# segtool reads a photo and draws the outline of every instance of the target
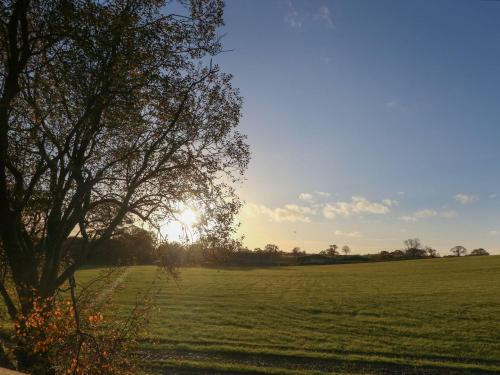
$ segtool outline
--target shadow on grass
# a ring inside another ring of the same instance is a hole
[[[184,353],[205,353],[233,355],[239,356],[248,354],[262,356],[260,351],[269,350],[295,352],[299,351],[313,354],[353,355],[382,357],[403,360],[424,360],[440,362],[449,362],[474,365],[478,364],[496,366],[500,367],[500,359],[474,358],[472,357],[462,358],[440,355],[430,355],[426,354],[422,355],[400,354],[396,354],[388,352],[366,351],[352,351],[337,349],[332,350],[322,349],[317,349],[297,348],[292,346],[278,345],[269,345],[263,346],[256,344],[244,343],[245,347],[259,351],[259,353],[245,353],[244,351],[232,350],[224,350],[219,347],[238,346],[240,343],[230,342],[218,342],[180,341],[164,339],[154,341],[159,344],[163,343],[173,345],[188,345],[204,347],[209,347],[206,349],[196,350],[196,348],[188,348],[162,349],[161,347],[149,349],[151,353],[161,353],[162,351],[167,354],[171,352],[180,354]],[[289,358],[294,356],[290,354],[283,354],[282,357]],[[273,353],[263,353],[262,355],[271,356],[276,355]],[[217,348],[211,349],[210,346],[220,346]],[[304,358],[311,360],[311,357],[305,356]]]
[[[279,373],[280,369],[291,372],[336,373],[395,374],[406,374],[410,375],[425,374],[431,375],[446,374],[464,375],[469,374],[500,374],[496,371],[489,371],[473,363],[467,363],[464,368],[447,366],[443,363],[416,365],[391,362],[389,358],[360,359],[324,358],[314,358],[298,355],[281,355],[273,353],[248,353],[219,350],[196,351],[184,350],[174,350],[157,355],[147,356],[152,353],[143,352],[146,366],[151,363],[152,367],[158,369],[169,369],[169,375],[173,369],[176,373],[199,374],[236,373],[251,373],[260,374]],[[193,360],[197,362],[195,368],[184,368]],[[173,365],[169,360],[177,360],[182,366]],[[394,359],[405,360],[411,358],[394,356]],[[230,365],[228,369],[223,368],[224,364]],[[425,360],[421,357],[415,357],[416,360]],[[361,353],[366,356],[371,353]],[[352,355],[356,353],[344,353]]]

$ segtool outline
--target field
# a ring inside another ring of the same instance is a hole
[[[156,344],[143,341],[144,361],[157,373],[217,374],[221,373],[286,374],[362,373],[367,374],[441,374],[500,373],[500,256],[489,256],[360,264],[249,269],[212,269],[198,268],[182,269],[179,281],[167,281],[156,301],[158,307],[151,324],[151,330],[158,339]],[[117,292],[117,302],[123,312],[136,301],[137,292],[154,278],[156,268],[146,266],[129,268],[122,280],[123,289]],[[84,270],[78,275],[80,282],[91,277],[97,270]]]

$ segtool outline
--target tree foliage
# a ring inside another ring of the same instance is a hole
[[[405,245],[407,250],[414,249],[421,249],[422,246],[421,243],[420,239],[416,238],[411,238],[404,241],[404,243]]]
[[[292,255],[296,256],[305,255],[305,251],[302,251],[300,247],[294,247],[291,252],[292,254]]]
[[[344,245],[342,248],[342,252],[346,255],[349,255],[351,252],[351,250],[349,246],[348,245]]]
[[[32,313],[34,299],[52,297],[90,257],[105,250],[105,244],[123,224],[139,220],[149,222],[152,227],[173,217],[181,204],[187,202],[198,207],[203,214],[199,230],[212,243],[229,237],[233,230],[233,218],[240,205],[232,185],[243,174],[249,160],[249,151],[243,135],[236,131],[240,115],[241,99],[237,90],[231,86],[231,77],[206,58],[222,52],[216,29],[223,24],[223,4],[221,0],[201,0],[181,1],[175,6],[169,1],[147,0],[73,1],[11,0],[2,3],[0,15],[0,235],[3,264],[0,291],[12,318]],[[80,248],[69,257],[65,243],[70,235],[78,235]]]
[[[264,248],[264,251],[271,254],[277,254],[279,251],[279,247],[277,245],[273,244],[266,244]]]
[[[450,252],[454,255],[458,257],[461,256],[463,256],[467,254],[467,249],[463,246],[459,245],[450,249]]]
[[[333,245],[329,245],[328,249],[326,249],[326,255],[330,256],[334,256],[338,255],[338,246],[335,244],[331,244]]]
[[[490,255],[488,251],[482,248],[479,248],[472,250],[469,255],[472,256],[485,256]]]
[[[428,256],[432,258],[438,257],[438,251],[432,247],[428,246],[426,246],[425,251],[426,251]]]

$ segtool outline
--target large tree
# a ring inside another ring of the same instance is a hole
[[[151,0],[12,0],[3,2],[0,17],[0,226],[2,269],[0,291],[11,317],[29,313],[35,298],[52,296],[93,253],[106,251],[103,245],[125,221],[147,221],[154,225],[173,217],[180,205],[187,203],[197,206],[203,214],[202,224],[207,238],[226,238],[231,233],[233,217],[240,205],[232,186],[245,170],[249,159],[249,151],[244,136],[235,130],[240,116],[241,99],[237,90],[231,86],[231,76],[224,73],[208,58],[223,51],[216,29],[223,24],[223,0],[183,0],[178,2]],[[80,236],[80,249],[69,256],[63,244],[69,236]]]
[[[467,254],[467,249],[463,246],[459,245],[450,249],[450,252],[454,255],[458,257],[463,256]]]
[[[346,256],[350,254],[351,252],[351,250],[349,246],[347,245],[345,245],[342,247],[342,251]]]
[[[331,246],[330,244],[328,249],[326,249],[326,254],[329,256],[334,256],[338,255],[338,246],[336,244],[332,244]]]
[[[404,243],[405,245],[407,250],[419,249],[423,248],[422,247],[420,239],[416,238],[411,238],[404,241]]]
[[[472,250],[470,254],[472,256],[488,256],[489,254],[490,253],[486,250],[482,248],[478,248],[473,250]]]

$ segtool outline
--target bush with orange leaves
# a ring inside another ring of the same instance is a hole
[[[137,358],[133,351],[137,344],[136,339],[149,314],[151,305],[147,299],[140,301],[128,315],[122,318],[101,312],[95,302],[99,300],[97,292],[103,289],[86,287],[77,289],[74,279],[70,279],[68,289],[59,293],[54,297],[46,298],[34,297],[32,311],[26,316],[21,314],[15,322],[15,334],[12,338],[15,345],[24,349],[32,360],[32,374],[76,375],[93,374],[132,374],[138,371]],[[113,311],[109,307],[111,301],[108,299],[101,304],[106,306],[106,311]],[[100,280],[109,280],[110,274]]]

